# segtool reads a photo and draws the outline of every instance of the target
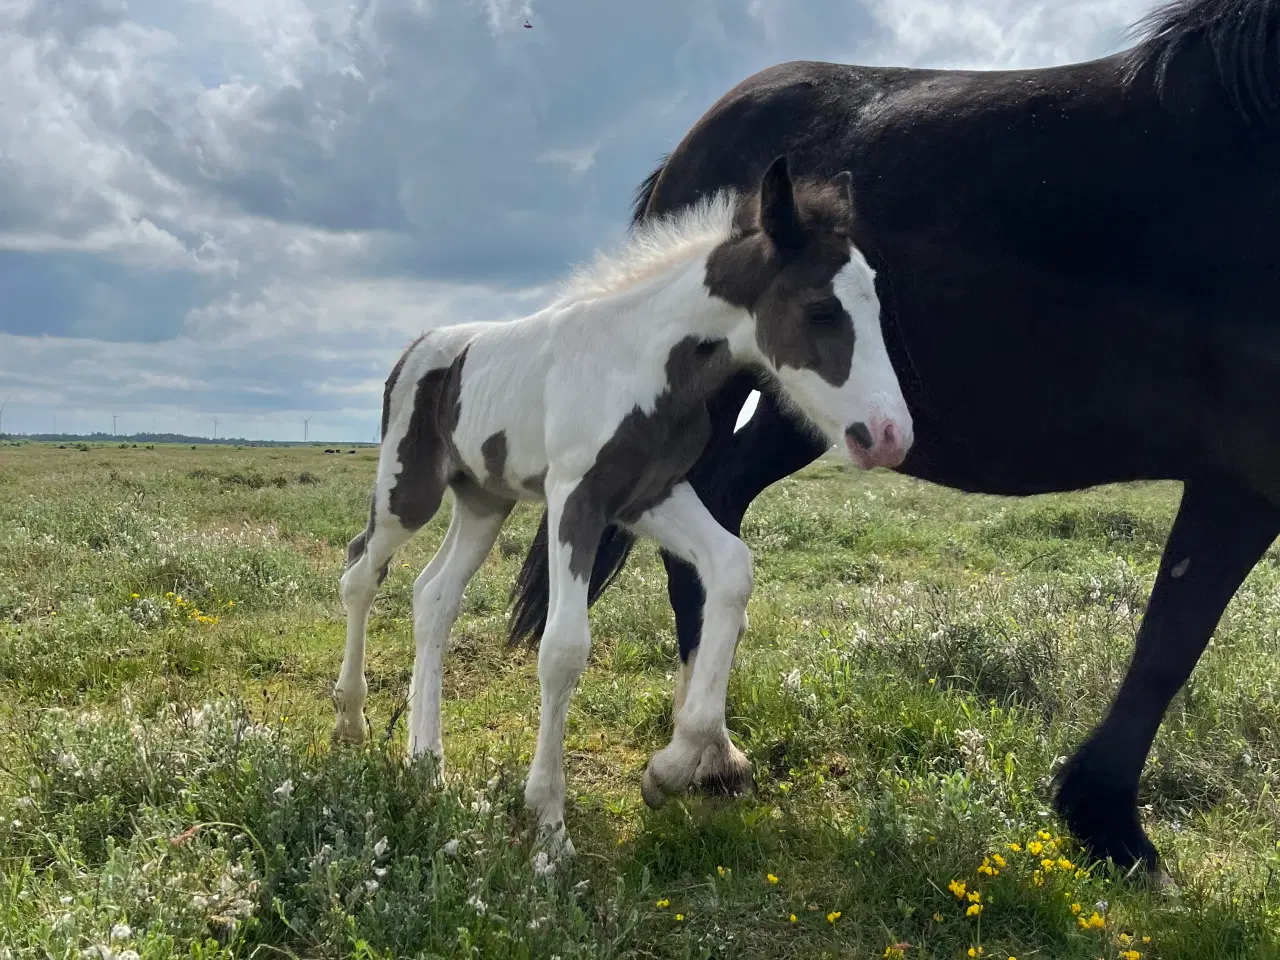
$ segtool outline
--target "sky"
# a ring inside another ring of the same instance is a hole
[[[311,440],[376,441],[383,381],[399,353],[421,331],[453,322],[510,319],[537,310],[572,266],[622,239],[634,187],[723,93],[756,70],[791,59],[963,68],[1034,67],[1102,56],[1126,46],[1125,29],[1150,8],[1147,0],[368,0],[0,0],[0,395],[2,432],[111,432],[171,431],[222,436],[297,441],[308,416]]]

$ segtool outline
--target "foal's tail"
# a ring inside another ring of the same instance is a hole
[[[544,509],[537,532],[511,593],[511,620],[509,630],[509,643],[535,642],[545,628],[549,604],[548,518]],[[634,536],[622,528],[611,526],[605,532],[598,547],[589,585],[588,604],[593,604],[622,571],[635,541]],[[633,197],[631,223],[632,227],[638,226],[648,215],[648,208],[660,177],[669,159],[669,154],[663,156],[658,165],[637,188]]]

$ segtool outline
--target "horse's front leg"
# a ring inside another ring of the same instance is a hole
[[[564,824],[565,791],[564,744],[570,699],[587,664],[590,648],[587,598],[589,579],[599,539],[605,525],[602,513],[589,500],[576,478],[567,482],[548,475],[547,486],[550,595],[547,626],[541,640],[538,665],[541,700],[541,714],[536,751],[525,786],[525,803],[537,812],[540,838],[552,855],[575,853]]]
[[[714,784],[726,792],[738,792],[752,785],[750,761],[730,741],[724,717],[727,688],[735,651],[746,624],[746,609],[753,587],[752,560],[747,546],[716,521],[687,482],[676,486],[667,500],[643,514],[631,527],[636,533],[656,539],[664,549],[694,565],[706,593],[699,651],[684,665],[677,699],[674,736],[670,744],[652,758],[641,785],[645,802],[652,807],[662,806],[667,796],[681,793],[696,779],[703,784]]]

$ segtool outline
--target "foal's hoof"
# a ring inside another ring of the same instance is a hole
[[[641,792],[643,801],[650,809],[657,810],[664,806],[668,798],[666,793],[659,784],[651,769],[646,769],[642,779]]]
[[[360,745],[364,740],[365,728],[364,719],[361,714],[354,721],[340,716],[331,734],[331,741],[335,744]]]
[[[694,778],[695,788],[701,793],[711,796],[741,797],[755,792],[756,785],[752,765],[746,755],[731,744],[709,747],[703,754]]]
[[[576,850],[568,834],[563,820],[555,824],[543,824],[539,826],[532,863],[535,871],[539,875],[548,874],[554,870],[554,864],[561,860],[570,859],[576,856]]]

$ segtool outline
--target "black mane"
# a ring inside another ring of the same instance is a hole
[[[670,155],[668,154],[662,157],[657,166],[636,189],[633,195],[631,218],[631,223],[633,227],[639,224],[644,218],[649,201],[656,187],[657,182]]]
[[[1280,62],[1280,0],[1176,0],[1151,11],[1133,27],[1138,43],[1128,54],[1128,74],[1130,81],[1150,68],[1158,91],[1162,92],[1171,64],[1178,53],[1186,47],[1198,43],[1203,44],[1212,57],[1221,83],[1246,120],[1256,119],[1264,122],[1274,119],[1277,112],[1276,72]]]

